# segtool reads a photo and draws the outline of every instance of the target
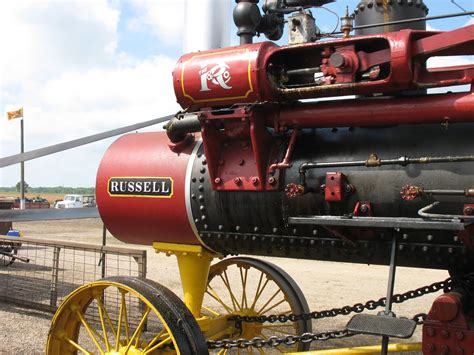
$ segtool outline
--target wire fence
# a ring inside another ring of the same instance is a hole
[[[146,277],[146,251],[129,248],[102,246],[78,243],[13,237],[0,237],[0,301],[9,302],[26,307],[54,313],[62,300],[72,291],[82,284],[109,276],[131,276]]]

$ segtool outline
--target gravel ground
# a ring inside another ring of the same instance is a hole
[[[277,265],[290,274],[298,284],[305,295],[311,310],[319,310],[353,304],[371,299],[377,299],[385,295],[388,272],[388,267],[277,258],[261,258]],[[52,315],[0,302],[0,338],[0,354],[39,354],[43,353]],[[92,220],[22,223],[15,224],[15,228],[21,229],[27,237],[100,244],[101,240],[102,226],[99,220]],[[167,257],[161,254],[155,255],[151,247],[135,246],[140,249],[146,249],[148,254],[148,277],[166,286],[182,297],[177,264],[174,257]],[[445,279],[448,275],[445,271],[401,268],[397,269],[396,287],[395,292],[402,292]],[[411,300],[401,305],[395,305],[394,310],[398,316],[411,316],[420,312],[427,312],[436,295],[429,295],[417,300]],[[334,347],[373,344],[378,339],[367,337],[356,337],[323,344],[317,344],[318,347],[330,348]],[[333,319],[313,321],[313,330],[342,329],[348,320],[348,317],[338,317]],[[108,245],[124,246],[124,244],[108,235],[107,240]],[[409,341],[420,341],[420,329],[416,330],[415,337]]]

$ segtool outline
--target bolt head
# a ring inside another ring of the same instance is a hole
[[[238,163],[238,164],[242,166],[242,164],[243,166],[245,162],[244,159],[240,159]]]
[[[346,186],[345,184],[344,191],[346,193],[351,193],[353,191],[353,187],[349,184],[347,184]]]
[[[367,213],[369,211],[369,207],[365,204],[362,204],[359,209],[360,209],[360,212],[365,213]]]
[[[464,213],[467,215],[472,215],[474,211],[472,207],[467,207],[464,209]]]
[[[253,177],[252,176],[251,181],[253,185],[258,185],[259,183],[259,178],[257,177]]]
[[[235,177],[233,180],[236,185],[241,185],[242,181],[239,177]]]
[[[222,182],[221,178],[218,177],[214,179],[214,183],[218,185],[222,183]]]
[[[456,332],[456,338],[459,340],[463,340],[464,338],[464,333],[460,331]]]

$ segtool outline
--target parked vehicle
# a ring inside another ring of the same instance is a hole
[[[33,199],[26,198],[25,201],[25,209],[35,209],[50,208],[51,206],[48,200],[47,200],[43,198],[37,197]],[[20,207],[20,198],[16,198],[14,201],[13,208],[15,209],[19,209]]]
[[[64,199],[55,203],[55,208],[76,208],[91,207],[95,207],[96,205],[95,197],[96,196],[92,195],[67,194],[69,195],[65,195]]]

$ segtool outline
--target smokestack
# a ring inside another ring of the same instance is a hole
[[[428,9],[422,0],[361,0],[354,11],[355,17],[355,26],[367,25],[415,18],[426,17],[428,13]],[[398,31],[403,29],[426,30],[426,22],[417,22],[413,23],[381,26],[372,28],[356,30],[356,35],[364,35]]]
[[[183,47],[185,53],[201,51],[229,46],[230,40],[231,6],[231,0],[185,0],[185,21],[184,25],[185,33]]]

